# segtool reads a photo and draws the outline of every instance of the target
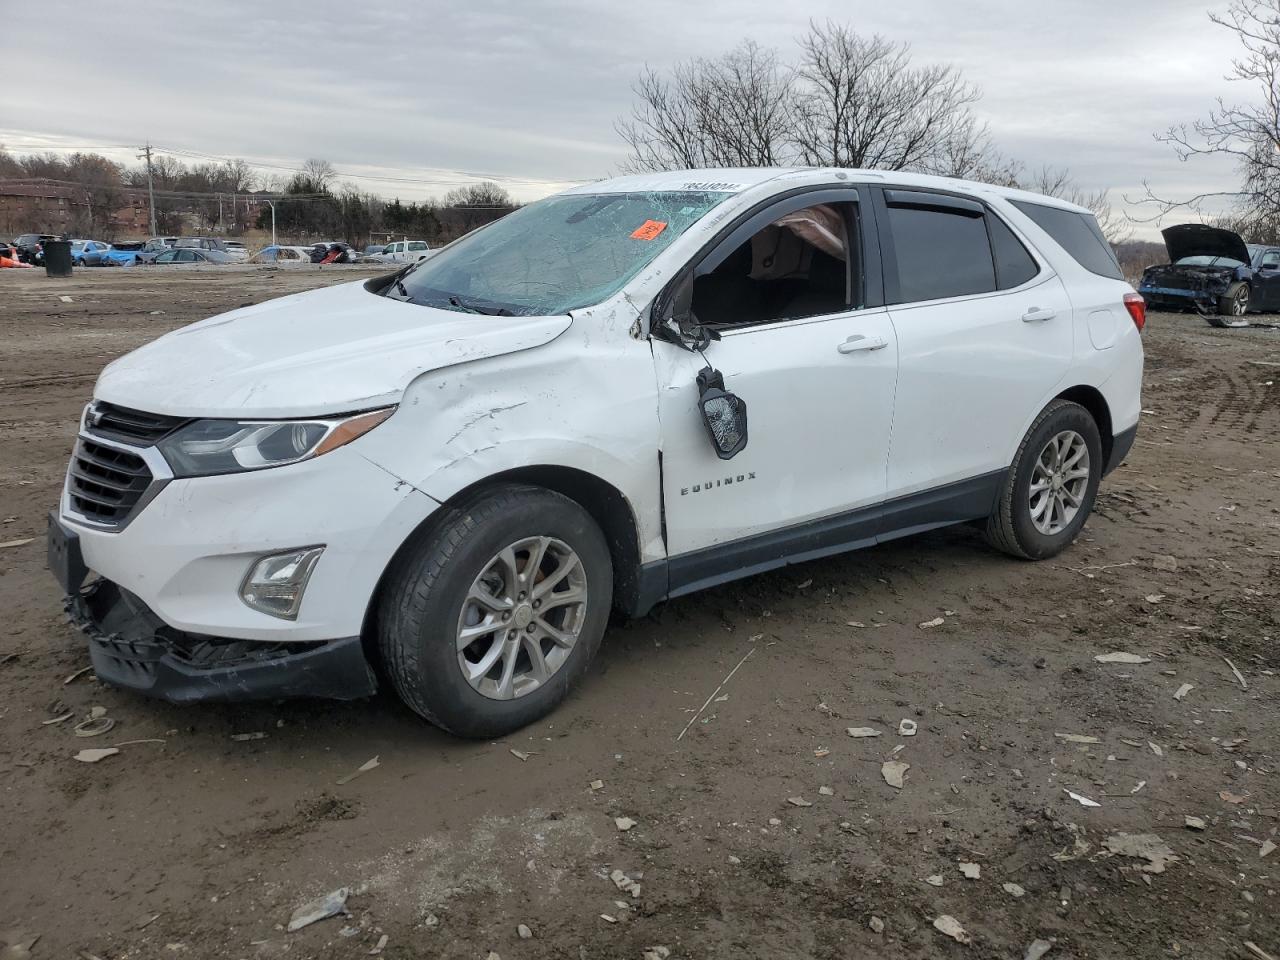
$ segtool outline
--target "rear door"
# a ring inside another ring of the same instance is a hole
[[[1072,308],[1061,280],[999,214],[972,198],[923,190],[884,190],[877,193],[887,301],[898,343],[899,369],[887,479],[888,498],[944,487],[980,498],[997,483],[1025,426],[1071,367],[1074,340]]]

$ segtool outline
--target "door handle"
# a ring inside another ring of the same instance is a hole
[[[1021,318],[1023,322],[1041,322],[1050,320],[1055,318],[1056,312],[1050,309],[1042,309],[1037,307],[1033,307],[1023,314]]]
[[[863,335],[852,335],[837,347],[838,351],[843,354],[865,351],[872,351],[882,349],[888,345],[888,341],[881,337],[867,337]]]

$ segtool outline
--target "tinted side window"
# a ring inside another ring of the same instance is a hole
[[[1083,267],[1093,273],[1115,279],[1123,279],[1123,274],[1114,253],[1093,216],[1022,200],[1012,200],[1011,203],[1047,233]]]
[[[1039,271],[1038,265],[1031,255],[1004,222],[995,215],[988,213],[987,220],[995,262],[997,281],[1000,289],[1009,289],[1030,281]]]
[[[995,268],[983,216],[978,212],[907,206],[889,206],[888,217],[896,256],[899,287],[897,302],[914,302],[989,292],[996,290]]]

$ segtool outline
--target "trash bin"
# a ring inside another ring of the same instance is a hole
[[[54,277],[67,277],[72,275],[71,243],[66,240],[51,240],[43,243],[43,249],[44,263],[47,276]]]

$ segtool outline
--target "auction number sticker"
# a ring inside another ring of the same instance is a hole
[[[667,222],[648,219],[630,235],[632,239],[645,240],[647,241],[652,240],[659,236],[667,226]]]

